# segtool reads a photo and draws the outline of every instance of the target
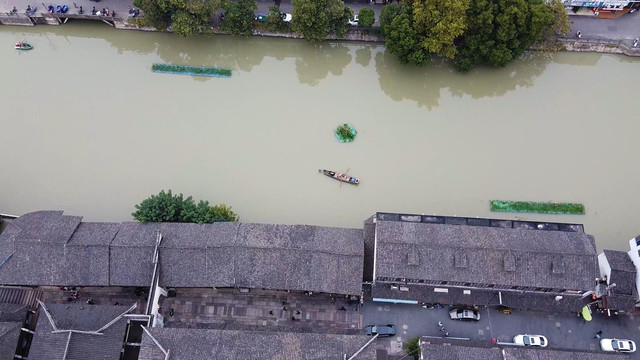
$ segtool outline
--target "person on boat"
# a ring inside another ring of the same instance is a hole
[[[32,6],[28,5],[26,10],[27,12],[31,12],[31,7]]]

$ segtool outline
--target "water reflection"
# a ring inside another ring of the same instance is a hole
[[[480,98],[502,96],[521,87],[530,87],[534,85],[535,79],[541,75],[551,60],[550,56],[535,54],[529,54],[524,58],[514,62],[505,68],[491,69],[479,67],[468,73],[459,73],[450,62],[435,60],[421,69],[414,66],[401,66],[394,56],[385,52],[376,53],[375,64],[379,77],[380,87],[389,97],[396,101],[410,100],[416,102],[419,106],[432,109],[439,106],[439,101],[442,89],[449,89],[452,94],[457,97],[468,95],[475,99]]]
[[[330,43],[326,42],[313,45],[309,44],[304,45],[313,47],[312,51],[302,51],[303,55],[295,60],[296,69],[300,83],[312,86],[318,85],[320,81],[327,77],[330,72],[335,76],[341,76],[346,66],[350,64],[352,60],[352,56],[347,45],[343,43]]]
[[[372,51],[374,48],[374,46],[366,45],[362,46],[356,50],[356,54],[355,61],[358,64],[364,67],[368,67],[370,63],[372,56]]]

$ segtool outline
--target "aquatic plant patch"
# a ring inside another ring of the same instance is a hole
[[[230,77],[232,72],[231,69],[218,68],[214,67],[202,67],[183,65],[157,64],[158,63],[152,65],[152,71],[155,72],[165,73],[182,74],[199,76],[222,77]]]
[[[541,202],[530,202],[508,201],[492,200],[490,204],[490,210],[496,212],[520,212],[535,213],[558,214],[585,214],[585,208],[583,204],[573,203],[563,203]]]
[[[336,128],[335,134],[338,140],[343,143],[353,142],[357,134],[357,132],[354,127],[350,124],[345,124],[340,125],[337,129]]]

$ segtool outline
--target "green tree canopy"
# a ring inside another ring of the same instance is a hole
[[[330,30],[334,31],[338,37],[344,37],[348,29],[348,21],[353,15],[352,10],[347,7],[342,0],[291,0],[294,7],[292,14],[292,30],[304,36],[307,41],[317,41],[326,39]]]
[[[358,21],[358,26],[360,26],[366,29],[370,29],[373,25],[375,21],[375,15],[374,11],[370,8],[361,8],[358,13],[359,20]]]
[[[402,14],[411,14],[409,9],[404,2],[401,3],[387,5],[383,7],[379,18],[381,30],[383,34],[387,35],[386,26],[390,25],[395,17]]]
[[[554,2],[548,4],[543,0],[471,0],[467,14],[469,21],[469,27],[467,33],[459,47],[459,52],[455,59],[460,70],[466,71],[478,64],[486,64],[501,67],[520,56],[530,47],[552,33],[565,31],[568,27],[565,17],[558,13],[558,5]]]
[[[171,26],[174,32],[182,36],[191,36],[201,32],[210,33],[210,19],[220,7],[220,0],[134,0],[134,5],[143,10],[148,23],[159,30],[166,30],[168,26]]]
[[[429,55],[422,46],[422,37],[414,30],[411,16],[405,13],[395,17],[391,23],[385,27],[386,37],[386,41],[385,46],[390,53],[396,55],[402,64],[412,63],[418,66],[423,66],[429,61]]]
[[[280,9],[276,6],[269,6],[269,13],[266,22],[266,29],[273,32],[283,32],[287,30],[288,26],[284,21],[282,17]]]
[[[466,12],[469,6],[469,0],[411,0],[414,19],[414,28],[419,35],[423,36],[423,40],[422,45],[427,52],[442,56],[449,58],[453,58],[456,53],[455,39],[462,35],[467,27],[467,21]]]
[[[419,343],[420,337],[415,337],[408,339],[406,343],[404,345],[404,350],[407,355],[412,356],[415,360],[419,359],[421,350],[420,349],[420,345]]]
[[[163,189],[158,195],[153,195],[143,201],[139,204],[135,205],[136,211],[131,215],[137,220],[144,223],[149,222],[178,222],[201,223],[209,223],[225,221],[238,221],[238,217],[229,207],[224,204],[214,206],[210,206],[208,201],[200,201],[196,204],[191,196],[184,198],[182,194],[177,195],[173,195],[170,189],[166,193]]]
[[[225,18],[221,24],[221,29],[229,32],[234,35],[243,35],[248,36],[253,34],[253,27],[255,19],[255,11],[258,7],[256,0],[239,0],[236,2],[226,0],[223,5],[225,12]]]

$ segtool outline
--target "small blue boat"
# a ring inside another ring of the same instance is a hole
[[[66,13],[68,10],[68,6],[66,5],[62,5],[61,11],[62,13]]]
[[[61,13],[62,11],[62,7],[59,5],[56,6],[56,11],[54,12],[58,13]]]

